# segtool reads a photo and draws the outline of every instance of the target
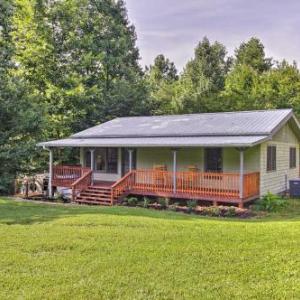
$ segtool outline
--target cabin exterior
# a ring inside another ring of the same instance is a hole
[[[288,180],[299,176],[299,148],[300,128],[292,110],[280,110],[201,114],[170,116],[118,118],[76,134],[67,139],[40,143],[50,153],[49,170],[49,195],[53,193],[53,187],[64,187],[72,189],[72,200],[81,203],[102,204],[113,205],[121,198],[129,194],[158,196],[211,201],[215,204],[222,203],[234,203],[242,207],[245,203],[260,197],[268,192],[281,193],[288,190]],[[53,165],[53,151],[54,147],[75,147],[80,149],[80,157],[79,166],[65,166]]]

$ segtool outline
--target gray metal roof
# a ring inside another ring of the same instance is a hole
[[[164,136],[168,137],[183,136],[203,136],[246,135],[268,135],[284,120],[292,115],[292,109],[282,109],[280,110],[250,111],[242,112],[210,113],[183,115],[154,116],[148,117],[133,117],[117,118],[110,121],[75,134],[71,138],[90,138],[113,137],[153,137]]]
[[[249,147],[253,146],[267,139],[268,136],[213,136],[209,137],[157,137],[135,138],[95,138],[77,139],[71,138],[46,142],[38,144],[39,146],[52,147],[99,147],[103,146],[108,147],[197,147],[195,146],[202,147]]]
[[[38,146],[53,147],[95,147],[99,146],[114,147],[193,147],[197,146],[244,147],[253,146],[268,139],[284,125],[288,121],[289,121],[300,140],[300,126],[291,109],[282,109],[278,110],[253,111],[237,112],[214,113],[143,117],[132,117],[118,118],[75,134],[67,139],[39,143]]]

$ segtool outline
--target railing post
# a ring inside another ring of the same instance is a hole
[[[173,192],[175,195],[177,188],[177,149],[174,149],[172,150],[173,154]]]
[[[244,148],[240,148],[239,150],[240,154],[240,168],[239,189],[239,196],[241,200],[243,200],[244,192]]]
[[[53,151],[50,147],[49,152],[49,173],[48,190],[48,194],[50,195],[47,195],[51,198],[53,194],[52,186],[53,170]]]
[[[129,172],[131,172],[133,168],[132,166],[133,156],[133,149],[128,149],[129,155]]]
[[[94,156],[95,149],[89,149],[91,158],[90,161],[91,161],[91,165],[90,167],[92,171],[91,180],[91,184],[92,186],[94,182],[93,175],[94,166],[95,162],[94,164],[95,160],[95,154]]]
[[[76,188],[72,187],[72,202],[75,202],[75,189]]]

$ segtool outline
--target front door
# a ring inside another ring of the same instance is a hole
[[[129,153],[128,149],[124,148],[122,148],[122,176],[129,172]],[[135,169],[136,167],[136,150],[133,150],[132,157],[132,168]]]
[[[219,173],[223,171],[223,161],[222,148],[206,148],[205,151],[205,172],[219,172]]]

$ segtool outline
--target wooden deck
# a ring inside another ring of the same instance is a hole
[[[215,204],[220,203],[235,203],[241,206],[245,203],[259,197],[259,173],[257,172],[243,174],[243,183],[241,191],[241,177],[239,173],[222,173],[200,172],[176,172],[176,176],[174,180],[173,172],[147,169],[148,170],[132,170],[116,182],[102,181],[96,181],[92,183],[92,171],[87,168],[64,166],[54,167],[53,182],[53,186],[63,186],[72,188],[73,201],[82,192],[83,192],[92,186],[100,188],[109,188],[111,192],[111,206],[121,198],[128,194],[174,198],[211,201]]]

